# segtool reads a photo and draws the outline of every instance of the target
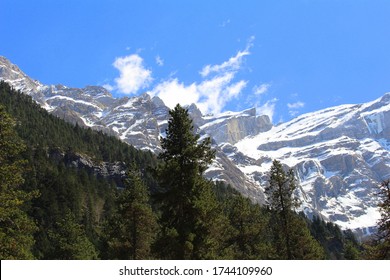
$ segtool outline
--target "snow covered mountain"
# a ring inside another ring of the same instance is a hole
[[[370,103],[356,105],[343,105],[299,116],[288,122],[273,126],[267,116],[257,116],[255,108],[239,112],[226,112],[217,116],[204,116],[194,104],[188,108],[200,135],[212,136],[214,147],[217,151],[217,158],[205,174],[210,178],[224,180],[255,201],[264,202],[263,188],[273,159],[277,159],[295,170],[301,188],[299,192],[302,199],[302,210],[309,214],[316,213],[346,228],[362,229],[362,234],[368,234],[372,230],[379,216],[375,188],[381,181],[390,178],[390,93]],[[82,89],[70,88],[60,85],[44,85],[30,78],[4,57],[0,57],[0,79],[29,95],[43,107],[52,113],[71,122],[109,133],[138,148],[150,150],[157,153],[161,150],[159,138],[164,135],[167,125],[168,109],[161,99],[144,94],[136,97],[115,98],[103,87],[89,86]]]
[[[369,103],[357,105],[344,105],[302,115],[288,122],[274,127],[270,130],[252,137],[248,137],[228,148],[233,151],[229,156],[244,173],[263,185],[266,178],[265,174],[270,167],[273,159],[277,159],[288,166],[295,169],[302,189],[301,194],[304,209],[308,212],[316,212],[346,228],[364,228],[369,231],[379,217],[377,209],[376,187],[382,180],[390,178],[390,92],[381,98]]]

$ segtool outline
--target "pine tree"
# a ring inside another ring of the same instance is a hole
[[[279,161],[274,160],[270,172],[269,184],[265,189],[268,201],[268,205],[273,212],[273,215],[270,221],[273,232],[274,243],[280,259],[313,259],[324,258],[324,252],[320,246],[311,235],[306,223],[292,210],[299,206],[299,200],[294,197],[294,192],[297,188],[295,176],[292,168],[285,172],[282,165]]]
[[[50,259],[71,260],[89,260],[98,258],[98,254],[96,249],[87,237],[84,228],[76,221],[75,217],[69,210],[62,219],[56,223],[54,230],[49,230],[48,235],[51,240],[52,250],[51,254]]]
[[[378,223],[377,246],[377,258],[382,259],[390,259],[390,180],[385,180],[387,181],[382,182],[380,186],[378,195],[380,199],[380,203],[378,204],[381,215],[381,217]]]
[[[153,243],[157,234],[158,227],[157,222],[157,218],[152,209],[149,203],[149,194],[146,187],[143,182],[134,165],[131,170],[127,172],[127,177],[125,181],[125,189],[121,191],[117,200],[118,210],[110,220],[108,227],[108,236],[107,240],[108,246],[108,257],[112,259],[128,259],[139,260],[152,258],[151,246]]]
[[[162,251],[162,258],[181,259],[213,259],[221,257],[221,248],[223,236],[221,228],[226,221],[223,216],[212,188],[213,184],[204,178],[203,174],[215,156],[215,152],[211,148],[211,142],[209,138],[199,141],[200,136],[194,133],[194,128],[187,110],[178,105],[168,113],[170,113],[166,137],[161,139],[163,151],[159,156],[163,163],[157,170],[157,176],[162,192],[160,198],[162,215],[161,219],[162,231],[158,244]]]
[[[293,198],[293,194],[296,188],[296,186],[293,171],[290,169],[287,175],[283,169],[282,164],[278,161],[274,159],[270,172],[269,185],[264,189],[267,196],[269,207],[282,219],[278,219],[278,228],[281,230],[283,239],[278,242],[281,246],[278,252],[285,252],[288,259],[292,259],[293,257],[291,249],[292,247],[291,232],[292,208],[297,206],[297,202]]]
[[[245,198],[239,194],[238,195],[232,196],[226,199],[225,208],[231,225],[233,229],[232,233],[229,237],[229,243],[234,246],[234,259],[268,259],[273,257],[275,253],[270,243],[267,232],[268,216],[258,204],[254,204],[247,198]]]
[[[24,145],[14,130],[14,122],[5,111],[4,107],[0,106],[0,259],[33,259],[31,249],[34,243],[33,235],[36,230],[35,224],[28,216],[24,208],[27,202],[29,202],[32,198],[37,196],[37,192],[32,192],[28,193],[19,188],[23,182],[23,162],[20,158],[20,154],[24,149]]]

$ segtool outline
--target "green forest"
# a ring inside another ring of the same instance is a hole
[[[383,201],[379,206],[383,214],[378,229],[378,235],[371,241],[363,244],[358,242],[351,231],[343,231],[336,225],[316,217],[310,220],[302,213],[295,212],[300,203],[294,196],[297,183],[293,170],[286,170],[279,161],[274,161],[270,171],[268,186],[264,189],[269,200],[266,205],[254,204],[231,187],[222,182],[205,179],[203,175],[215,156],[210,139],[199,140],[187,110],[178,105],[170,111],[166,138],[161,139],[162,152],[158,155],[138,150],[114,137],[103,133],[68,123],[48,113],[26,95],[14,90],[6,82],[0,82],[0,259],[51,259],[70,260],[93,259],[192,259],[200,260],[221,259],[390,259],[389,223],[390,183],[385,181],[378,189]],[[103,172],[101,167],[108,165],[123,169],[116,173]]]

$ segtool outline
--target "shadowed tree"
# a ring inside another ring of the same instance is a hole
[[[89,260],[98,258],[98,254],[94,246],[87,237],[83,226],[78,223],[75,218],[73,214],[69,211],[64,216],[64,217],[57,222],[52,230],[49,230],[48,234],[51,241],[52,246],[51,259],[70,260]]]
[[[276,249],[278,253],[278,258],[283,259],[320,259],[324,258],[324,254],[323,250],[315,239],[311,235],[309,230],[304,220],[297,215],[293,210],[299,206],[299,200],[293,196],[297,186],[295,176],[292,168],[285,172],[282,165],[279,161],[274,160],[270,172],[269,184],[265,189],[268,201],[268,205],[273,212],[271,220],[271,227],[274,232],[273,236]]]
[[[108,244],[109,258],[116,259],[128,259],[139,260],[152,258],[151,251],[151,247],[157,234],[158,227],[157,222],[157,218],[153,211],[149,202],[149,195],[148,191],[134,165],[128,172],[125,181],[125,189],[121,190],[117,200],[118,210],[111,219],[108,225]]]
[[[381,215],[381,217],[378,223],[377,246],[377,259],[390,259],[390,180],[385,180],[387,181],[382,182],[379,188],[378,194],[381,200],[379,204],[378,204]]]
[[[24,209],[26,202],[37,196],[37,192],[33,192],[27,193],[20,188],[23,182],[23,166],[24,162],[20,159],[20,153],[26,148],[14,130],[15,123],[5,111],[4,107],[0,106],[0,259],[33,259],[31,249],[34,243],[33,235],[37,228],[35,224],[27,215]]]
[[[162,165],[158,167],[157,172],[158,181],[161,188],[160,201],[162,232],[157,245],[163,250],[161,257],[173,259],[214,259],[222,257],[223,228],[227,221],[223,215],[221,208],[212,189],[213,183],[203,177],[203,173],[211,163],[216,154],[211,148],[211,142],[208,137],[200,141],[200,136],[194,133],[194,127],[187,110],[178,105],[168,113],[170,113],[166,137],[161,139],[161,145],[164,151],[158,156],[162,161]]]

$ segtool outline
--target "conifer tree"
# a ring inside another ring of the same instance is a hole
[[[131,170],[127,172],[127,177],[125,181],[125,189],[121,191],[117,200],[118,209],[117,213],[113,216],[109,224],[108,235],[108,257],[114,259],[128,259],[139,260],[152,258],[151,246],[155,239],[158,230],[157,219],[149,203],[149,193],[134,165]]]
[[[180,259],[213,259],[222,257],[221,248],[223,236],[222,228],[226,220],[223,216],[215,195],[212,189],[212,183],[204,178],[203,174],[215,156],[215,152],[211,148],[211,142],[209,138],[199,141],[200,136],[194,133],[194,127],[187,110],[178,105],[168,113],[170,113],[166,137],[161,139],[163,151],[159,156],[163,163],[157,170],[158,181],[162,190],[161,201],[161,215],[162,232],[158,243],[163,258]]]
[[[229,236],[229,241],[234,247],[234,259],[268,259],[273,257],[275,253],[270,243],[267,232],[268,217],[258,204],[254,204],[247,198],[245,198],[239,194],[238,195],[232,196],[227,199],[225,208],[231,225],[232,225],[233,229],[231,236]]]
[[[390,259],[390,180],[385,180],[387,181],[382,182],[380,186],[378,195],[379,195],[381,202],[378,204],[381,215],[381,217],[378,223],[378,232],[377,258],[382,259]]]
[[[48,232],[49,237],[51,240],[52,250],[51,254],[50,259],[71,260],[88,260],[97,259],[98,255],[97,250],[87,237],[85,230],[76,220],[75,216],[69,211],[67,211],[63,218],[58,221],[53,229]]]
[[[23,162],[20,158],[20,154],[24,149],[24,145],[14,130],[14,122],[5,111],[4,107],[0,106],[0,259],[33,259],[31,249],[34,243],[33,235],[36,230],[36,225],[27,215],[24,208],[26,203],[36,196],[37,192],[32,192],[28,193],[19,188],[23,182]]]
[[[292,208],[297,206],[297,201],[293,199],[293,194],[296,188],[295,180],[293,172],[290,168],[288,175],[283,169],[282,163],[274,159],[270,172],[269,184],[265,190],[270,208],[275,211],[275,212],[280,219],[278,219],[278,229],[281,231],[283,239],[278,242],[284,249],[279,248],[278,252],[285,251],[287,259],[292,259],[293,257],[291,249],[292,248],[291,231]]]
[[[297,188],[294,172],[290,168],[286,173],[280,161],[274,160],[270,172],[269,185],[264,189],[268,199],[268,204],[273,213],[273,217],[271,220],[271,227],[274,232],[273,236],[276,249],[278,253],[278,258],[283,259],[311,259],[324,258],[324,252],[316,240],[312,237],[306,224],[293,210],[299,206],[299,201],[294,196],[294,192]]]

